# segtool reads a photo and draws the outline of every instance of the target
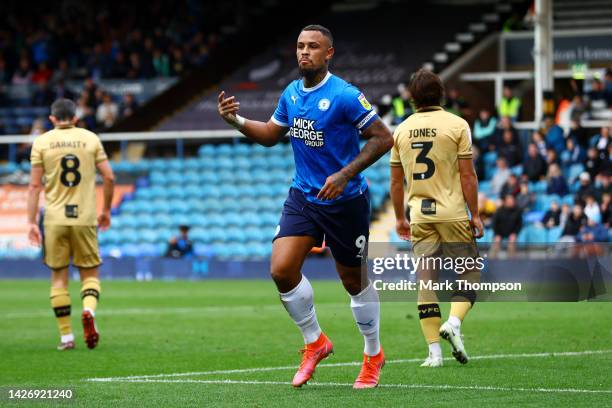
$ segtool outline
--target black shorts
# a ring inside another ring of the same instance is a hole
[[[328,205],[315,204],[308,201],[303,192],[295,188],[291,188],[287,199],[286,199],[274,239],[291,236],[310,236],[314,238],[319,246],[325,241],[336,261],[344,266],[361,266],[367,260],[367,244],[369,236],[370,206],[369,191],[365,191],[357,197],[341,202]]]

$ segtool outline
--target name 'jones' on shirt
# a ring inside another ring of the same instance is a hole
[[[435,128],[422,128],[418,129],[408,129],[408,137],[410,138],[427,137],[436,137],[437,129]]]
[[[296,117],[293,120],[293,126],[290,128],[289,133],[290,136],[298,139],[303,139],[306,146],[315,147],[320,147],[324,146],[324,131],[318,131],[314,129],[315,121]]]

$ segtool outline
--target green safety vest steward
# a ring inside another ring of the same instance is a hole
[[[518,116],[521,103],[520,98],[514,97],[510,99],[502,98],[499,109],[500,116],[507,116],[512,118],[516,118]]]

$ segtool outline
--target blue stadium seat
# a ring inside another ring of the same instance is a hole
[[[226,230],[226,235],[225,239],[228,241],[235,243],[235,242],[242,243],[246,242],[247,240],[244,233],[242,229],[235,227],[231,227]]]
[[[155,226],[159,228],[170,228],[173,226],[173,222],[172,217],[171,217],[165,213],[160,213],[162,214],[157,214],[153,217],[152,217],[155,222]]]
[[[133,225],[128,225],[133,228],[151,229],[156,227],[157,223],[154,216],[147,214],[142,214],[131,217],[134,223]],[[127,228],[129,226],[126,224],[125,225]]]
[[[212,213],[207,215],[207,222],[209,226],[214,227],[224,228],[228,225],[228,221],[226,217],[224,215],[216,213]]]
[[[549,243],[553,243],[558,241],[562,235],[563,227],[559,226],[548,229],[547,234],[547,240]]]
[[[198,150],[198,155],[201,157],[214,157],[215,153],[215,149],[214,145],[210,144],[203,144]]]
[[[145,229],[140,231],[140,234],[139,239],[141,242],[150,243],[154,243],[158,241],[159,237],[159,233],[156,229],[147,228]]]
[[[182,225],[188,225],[189,221],[188,217],[185,215],[181,214],[177,215],[178,214],[173,214],[171,215],[172,223],[172,227],[177,228]]]
[[[497,153],[495,152],[488,152],[483,155],[483,160],[485,165],[495,165],[495,163],[497,159]]]
[[[200,163],[202,162],[197,158],[187,158],[189,159],[184,159],[184,169],[187,171],[192,171],[197,172],[201,167]]]

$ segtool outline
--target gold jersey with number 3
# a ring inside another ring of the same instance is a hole
[[[81,226],[96,226],[96,165],[108,159],[97,135],[85,129],[70,126],[68,127],[58,127],[37,137],[32,145],[31,162],[32,166],[43,166],[45,180],[45,212],[44,225]]]
[[[451,113],[445,111],[439,106],[422,108],[409,117],[397,127],[394,133],[394,145],[391,153],[390,166],[402,166],[408,186],[408,204],[410,208],[410,223],[436,223],[468,220],[468,216],[459,175],[458,159],[468,159],[472,157],[470,128],[465,120]]]

